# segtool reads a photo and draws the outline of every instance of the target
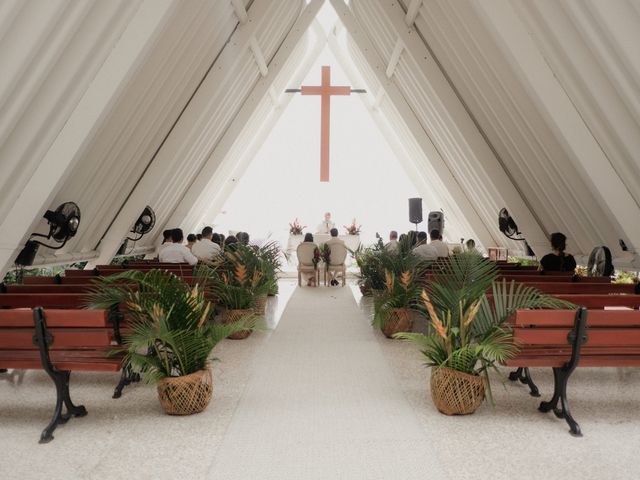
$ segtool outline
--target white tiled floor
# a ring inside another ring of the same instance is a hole
[[[50,379],[41,372],[27,372],[21,385],[10,382],[8,376],[0,374],[0,479],[109,479],[113,478],[168,479],[288,478],[359,479],[381,478],[462,479],[639,479],[637,457],[640,446],[640,369],[578,369],[569,386],[574,416],[581,424],[585,437],[571,438],[563,421],[537,411],[538,400],[529,396],[522,385],[494,381],[495,409],[486,403],[472,416],[447,417],[438,413],[430,401],[427,372],[416,349],[410,344],[389,340],[370,328],[371,299],[362,299],[356,288],[296,288],[295,279],[282,280],[279,297],[269,299],[266,327],[242,341],[223,341],[214,353],[221,361],[214,363],[215,398],[205,412],[188,417],[170,417],[162,413],[153,387],[142,385],[127,387],[121,400],[110,399],[118,375],[104,374],[72,374],[72,398],[89,409],[89,415],[59,427],[51,444],[40,445],[36,442],[53,409],[54,393]],[[533,373],[544,397],[552,392],[551,372],[537,368]]]

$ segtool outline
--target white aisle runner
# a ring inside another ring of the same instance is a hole
[[[302,288],[294,293],[276,330],[263,350],[257,354],[252,376],[209,471],[210,479],[294,479],[298,480],[321,479],[439,479],[444,477],[434,453],[434,439],[429,439],[395,381],[367,320],[357,306],[349,288]]]

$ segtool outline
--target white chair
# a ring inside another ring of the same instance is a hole
[[[324,284],[327,285],[327,275],[331,276],[331,272],[342,273],[342,286],[346,286],[346,267],[345,262],[347,257],[348,251],[345,245],[337,243],[333,244],[329,243],[330,253],[330,264],[325,267],[324,274]]]
[[[319,268],[315,268],[313,261],[315,248],[318,248],[316,244],[312,242],[303,242],[298,245],[296,250],[298,261],[298,285],[302,286],[302,274],[304,273],[313,274],[314,276],[316,286],[319,286],[320,276]]]

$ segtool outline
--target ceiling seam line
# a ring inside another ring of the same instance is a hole
[[[120,206],[98,241],[94,247],[94,250],[98,250],[99,245],[105,237],[141,181],[161,150],[185,112],[189,105],[221,55],[226,49],[235,33],[241,24],[238,21],[223,46],[215,57],[194,89],[194,90],[179,113],[177,117],[153,154],[137,180]]]
[[[509,171],[506,167],[504,162],[492,143],[463,98],[444,67],[420,30],[418,26],[418,20],[416,18],[414,30],[422,41],[450,87],[468,115],[483,139],[491,151],[516,190],[538,225],[544,234],[548,236],[549,234],[538,215],[532,207],[530,203]]]

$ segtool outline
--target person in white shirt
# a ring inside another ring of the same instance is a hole
[[[449,251],[448,247],[446,243],[442,241],[442,237],[439,230],[435,229],[430,232],[431,243],[429,244],[436,249],[437,257],[449,257]]]
[[[466,251],[469,252],[479,254],[480,252],[476,249],[475,242],[473,239],[468,239],[465,244],[466,246]]]
[[[399,248],[398,235],[397,231],[391,231],[390,234],[390,240],[384,247],[386,251],[390,252],[394,252],[398,251]]]
[[[212,227],[207,226],[202,229],[202,239],[193,246],[192,253],[199,259],[206,262],[212,260],[216,257],[219,256],[222,250],[219,245],[212,241],[213,234]]]
[[[197,264],[198,260],[196,256],[184,245],[182,244],[184,237],[182,230],[178,228],[173,230],[171,236],[173,243],[169,243],[159,254],[159,261],[165,263],[187,263],[193,266]]]
[[[160,246],[159,245],[156,251],[156,256],[158,256],[165,247],[172,243],[171,236],[171,234],[172,230],[164,230],[163,233],[163,240]]]
[[[416,246],[412,250],[413,254],[418,256],[422,259],[432,261],[438,259],[438,253],[436,249],[431,244],[427,244],[427,236],[426,232],[419,232],[417,235],[417,242]]]
[[[335,224],[331,220],[331,214],[330,212],[326,212],[324,218],[324,222],[318,225],[317,232],[315,233],[328,234],[329,234],[334,227],[335,229]]]

